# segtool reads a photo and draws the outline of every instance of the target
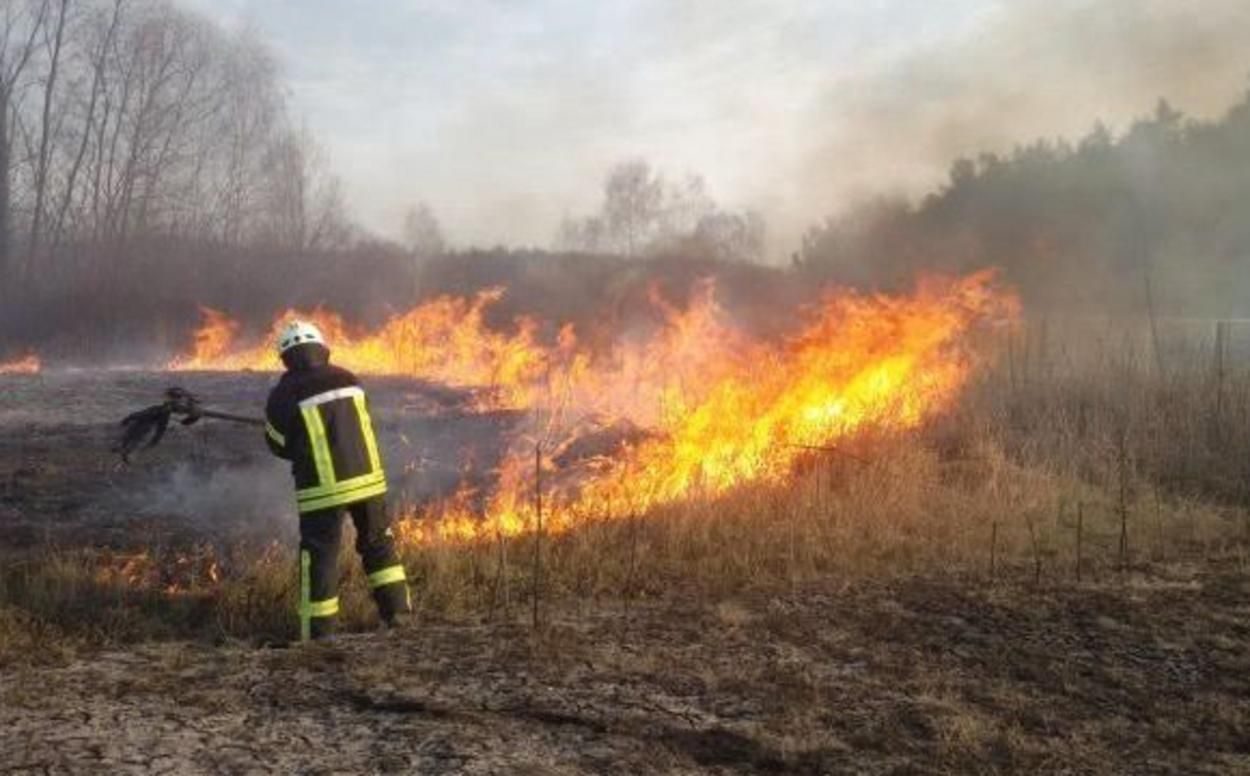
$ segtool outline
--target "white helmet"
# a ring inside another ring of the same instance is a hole
[[[325,341],[319,329],[313,324],[307,321],[295,320],[288,323],[281,332],[277,340],[277,351],[279,355],[298,345],[313,343],[325,345]]]

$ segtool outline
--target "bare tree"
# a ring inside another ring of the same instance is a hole
[[[5,4],[3,14],[0,18],[0,284],[11,292],[16,292],[19,284],[14,260],[12,195],[13,189],[13,129],[17,124],[18,105],[16,97],[19,85],[36,49],[36,42],[44,27],[49,13],[49,0],[37,2],[10,2]]]
[[[34,182],[34,198],[27,252],[27,264],[25,269],[29,273],[34,267],[42,233],[48,184],[48,174],[50,165],[51,143],[54,132],[53,119],[53,104],[64,46],[66,25],[72,0],[55,0],[55,8],[44,34],[44,46],[48,67],[44,82],[38,149],[35,161]]]
[[[558,249],[597,252],[611,249],[607,242],[603,220],[599,217],[594,216],[583,218],[564,217],[557,232],[555,243]]]
[[[683,237],[694,232],[702,220],[717,211],[716,204],[708,193],[705,181],[701,175],[690,174],[681,183],[665,187],[663,203],[659,217],[659,240],[668,240]]]
[[[258,251],[332,256],[361,243],[346,209],[342,188],[310,134],[292,124],[276,63],[264,43],[248,33],[228,32],[174,0],[0,0],[0,290],[30,310],[31,321],[42,304],[90,287],[104,301],[112,288],[127,295],[135,277],[164,273],[170,284],[207,277],[210,263],[239,267]],[[442,240],[431,215],[422,251]],[[24,316],[9,304],[0,311],[15,319]],[[98,314],[112,315],[103,302]]]
[[[265,171],[270,150],[277,143],[286,142],[286,121],[282,96],[277,85],[277,67],[262,43],[248,35],[242,35],[232,46],[222,67],[223,109],[215,114],[214,120],[204,122],[201,141],[207,146],[219,142],[220,164],[206,166],[211,211],[203,214],[207,220],[205,231],[229,245],[241,245],[257,233],[266,185]]]
[[[88,96],[79,119],[77,142],[70,161],[52,229],[53,253],[64,236],[67,219],[74,201],[80,174],[92,137],[97,118],[97,110],[105,87],[106,60],[121,20],[125,0],[114,0],[108,16],[101,16],[94,28],[90,26],[85,34],[94,38],[95,27],[101,29],[98,38],[87,42],[86,60],[89,64],[91,75],[91,83]]]
[[[446,251],[446,243],[438,219],[426,203],[420,202],[405,211],[403,223],[403,242],[405,247],[418,262],[424,261],[442,254]]]
[[[351,229],[345,211],[339,180],[329,172],[322,152],[306,129],[286,133],[270,147],[265,167],[266,186],[263,202],[265,224],[261,229],[264,242],[279,248],[300,251],[342,246],[350,240]]]
[[[697,224],[692,235],[693,240],[712,257],[723,260],[757,261],[763,258],[765,230],[764,219],[754,211],[734,212],[716,211],[704,215]]]
[[[611,169],[604,186],[604,200],[599,215],[577,219],[565,218],[556,236],[556,244],[563,249],[618,252],[630,257],[660,253],[703,256],[729,260],[757,260],[763,255],[764,222],[760,216],[750,211],[734,212],[721,210],[708,192],[703,177],[689,174],[681,183],[668,185],[663,175],[641,160],[619,163]]]
[[[635,257],[644,245],[656,225],[662,211],[664,185],[662,177],[651,169],[650,165],[644,160],[634,160],[618,164],[609,173],[604,188],[603,220],[609,234],[619,250],[629,257]]]

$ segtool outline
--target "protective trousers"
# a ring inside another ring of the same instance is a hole
[[[333,633],[339,609],[338,586],[338,557],[341,538],[343,510],[350,514],[356,530],[356,549],[361,558],[382,621],[392,624],[396,615],[409,612],[411,607],[405,572],[395,549],[384,497],[380,496],[350,504],[302,514],[300,518],[300,593],[299,610],[301,641]]]

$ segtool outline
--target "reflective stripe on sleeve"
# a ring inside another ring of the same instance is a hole
[[[281,447],[285,447],[286,445],[285,436],[279,432],[277,430],[273,425],[266,421],[265,428],[266,435],[276,444]]]

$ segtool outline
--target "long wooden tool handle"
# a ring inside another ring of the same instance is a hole
[[[266,421],[261,418],[246,416],[206,409],[198,409],[198,415],[205,418],[211,418],[229,421],[256,426],[264,426]]]

